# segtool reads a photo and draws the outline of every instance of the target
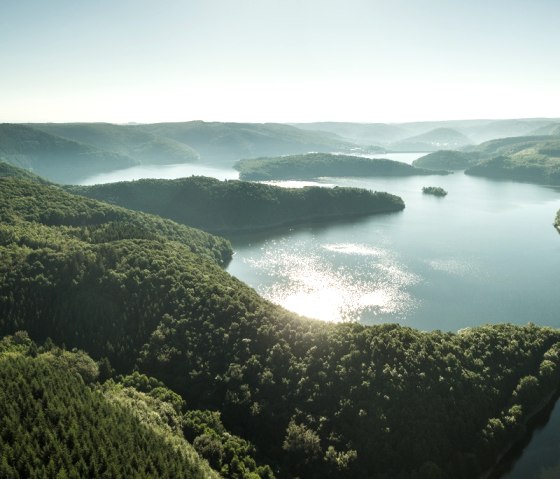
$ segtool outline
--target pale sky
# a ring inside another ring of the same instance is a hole
[[[62,122],[77,121],[148,122],[192,120],[266,122],[347,121],[372,122],[489,118],[560,117],[560,1],[556,0],[57,0],[0,0],[0,122]]]

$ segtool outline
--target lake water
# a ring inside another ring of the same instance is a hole
[[[407,203],[404,211],[332,223],[299,226],[270,233],[233,238],[235,255],[227,270],[254,288],[263,296],[297,313],[329,321],[357,321],[367,324],[396,322],[423,330],[437,329],[455,331],[461,328],[488,323],[507,322],[522,324],[529,322],[560,327],[560,297],[558,283],[560,268],[560,237],[552,225],[556,211],[560,209],[560,189],[520,183],[494,181],[472,177],[457,171],[454,175],[401,178],[332,178],[304,183],[297,182],[281,183],[285,186],[316,184],[360,187],[397,194]],[[547,479],[559,476],[560,428],[560,412],[557,404],[546,427],[535,430],[530,444],[503,479]],[[202,174],[223,179],[237,179],[237,172],[227,168],[211,168],[199,165],[172,165],[163,167],[137,167],[88,179],[83,184],[136,179],[144,177],[169,178]],[[441,186],[450,193],[444,199],[422,194],[422,186]],[[419,154],[402,153],[382,156],[411,163]]]
[[[560,296],[558,292],[558,276],[560,269],[560,237],[552,225],[555,213],[560,207],[560,190],[528,184],[492,181],[468,176],[459,172],[448,176],[372,179],[326,179],[329,185],[351,186],[390,192],[401,196],[407,205],[403,212],[372,216],[343,222],[302,226],[279,232],[234,239],[235,256],[227,270],[252,286],[265,297],[301,314],[329,321],[352,320],[368,324],[396,322],[424,330],[438,329],[455,331],[463,327],[495,322],[527,323],[560,326]],[[441,186],[450,193],[443,199],[421,193],[424,185]]]
[[[193,176],[207,176],[217,178],[221,180],[238,179],[239,173],[231,168],[212,167],[195,163],[185,163],[183,164],[161,165],[139,166],[117,170],[92,176],[82,180],[79,184],[84,185],[88,185],[108,183],[122,181],[131,181],[146,178],[171,179]]]

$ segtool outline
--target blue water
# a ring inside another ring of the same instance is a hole
[[[424,330],[437,329],[455,331],[464,327],[488,323],[507,322],[522,324],[529,322],[560,327],[560,298],[558,282],[560,274],[560,236],[552,225],[556,213],[560,208],[560,189],[520,183],[495,181],[470,177],[458,172],[449,176],[365,179],[332,178],[304,183],[295,182],[279,183],[285,186],[303,186],[311,184],[350,186],[390,192],[401,196],[407,205],[404,211],[339,222],[300,226],[274,232],[233,239],[235,255],[227,270],[253,287],[263,296],[301,314],[329,321],[357,321],[367,324],[397,322]],[[503,479],[548,479],[560,477],[560,411],[557,405],[545,427],[536,430],[530,443]],[[138,167],[89,178],[84,184],[136,179],[144,177],[169,178],[202,174],[223,179],[238,178],[233,169],[187,164],[153,167]],[[443,199],[421,193],[422,186],[441,186],[449,192]],[[418,155],[405,153],[390,158],[411,163]]]

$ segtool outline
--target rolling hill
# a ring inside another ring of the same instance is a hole
[[[450,128],[437,128],[419,135],[406,138],[391,144],[390,148],[396,151],[431,151],[443,149],[455,149],[460,148],[466,145],[471,144],[471,140],[457,130]]]
[[[228,245],[220,239],[149,215],[128,211],[68,193],[57,187],[17,178],[1,178],[0,187],[0,334],[11,334],[26,328],[33,339],[43,341],[49,336],[68,347],[83,348],[95,358],[107,358],[119,374],[127,374],[134,367],[180,394],[190,408],[218,410],[227,429],[255,445],[258,457],[265,458],[279,478],[411,478],[476,477],[493,465],[500,452],[523,431],[526,419],[555,391],[560,377],[560,334],[552,329],[527,326],[496,325],[465,329],[459,333],[423,332],[396,325],[365,326],[351,323],[332,324],[302,318],[260,298],[255,291],[226,273],[219,264]],[[210,433],[192,444],[199,450],[220,454],[221,449]],[[106,393],[118,402],[139,396],[114,397],[111,389]],[[54,418],[61,417],[61,411],[48,411]],[[39,391],[31,380],[31,396]],[[207,417],[219,430],[218,420]],[[67,374],[67,368],[57,368],[60,374]],[[191,417],[194,427],[201,421]]]
[[[200,154],[203,162],[219,162],[232,163],[241,158],[269,155],[304,153],[312,151],[344,151],[357,146],[331,133],[324,132],[306,131],[284,124],[226,123],[195,121],[180,123],[163,123],[147,125],[141,125],[133,127],[166,138],[190,145]]]
[[[46,133],[28,126],[17,124],[0,124],[0,160],[20,167],[29,170],[50,180],[63,183],[75,181],[101,171],[106,171],[133,166],[139,164],[139,162],[127,156],[117,153],[98,149],[94,147]]]
[[[102,150],[106,150],[133,158],[142,164],[173,164],[191,162],[198,160],[200,155],[187,145],[168,138],[160,137],[131,125],[118,125],[106,123],[49,123],[47,124],[31,124],[33,128],[57,136],[89,145]]]
[[[215,233],[228,233],[264,229],[301,223],[321,221],[402,210],[404,206],[402,199],[393,195],[354,188],[324,188],[320,187],[288,188],[235,180],[225,181],[203,177],[191,177],[173,180],[155,180],[149,179],[90,186],[71,187],[68,191],[136,210],[157,214],[181,223]]]
[[[373,159],[357,156],[322,153],[311,153],[304,155],[297,155],[277,157],[247,159],[241,160],[235,164],[235,168],[240,172],[240,178],[244,180],[262,181],[271,180],[302,180],[323,177],[411,176],[420,175],[449,174],[447,171],[437,171],[417,168],[405,163],[386,159]]]

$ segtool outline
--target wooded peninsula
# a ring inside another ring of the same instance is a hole
[[[422,175],[447,175],[449,171],[417,168],[405,163],[386,159],[373,159],[357,156],[326,153],[311,153],[303,155],[296,155],[276,157],[268,157],[240,160],[233,166],[240,172],[240,179],[257,181],[274,180],[301,180],[325,177],[407,176]]]
[[[210,232],[227,233],[257,230],[289,225],[380,213],[399,211],[405,207],[403,200],[397,196],[381,192],[373,192],[362,189],[341,187],[329,188],[318,187],[288,188],[235,180],[223,181],[206,177],[192,177],[173,180],[159,180],[147,179],[130,182],[121,182],[90,186],[77,186],[67,187],[68,191],[135,210],[151,213]]]

